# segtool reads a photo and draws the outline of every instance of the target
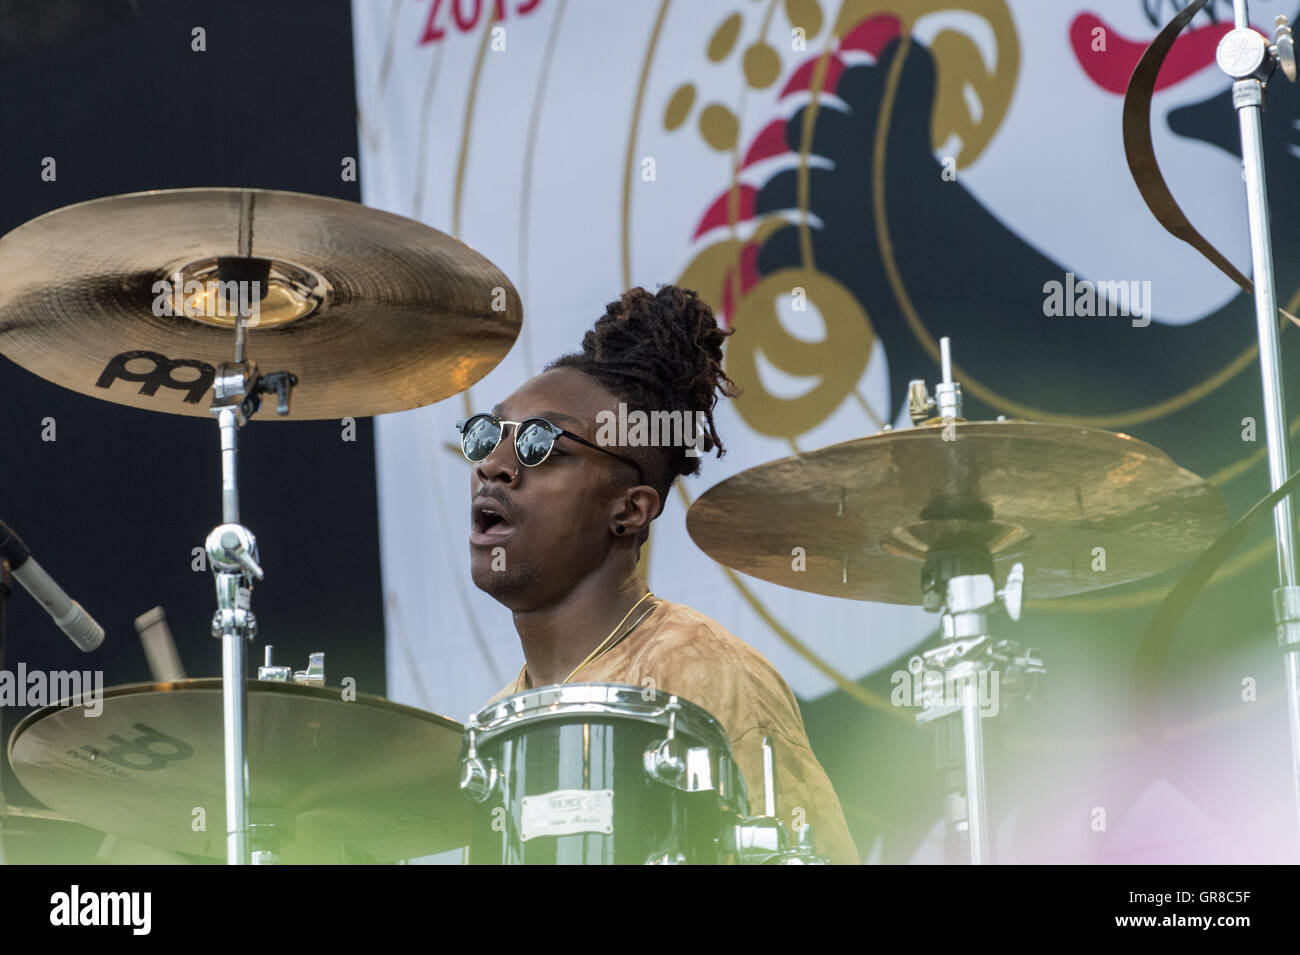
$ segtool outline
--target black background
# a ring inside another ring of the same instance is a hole
[[[0,68],[6,106],[0,112],[0,233],[66,204],[139,190],[211,186],[261,187],[360,200],[359,185],[342,179],[342,159],[357,156],[350,6],[345,0],[223,0],[219,3],[142,0],[134,3],[5,3]],[[47,571],[107,629],[105,643],[90,655],[80,653],[20,587],[9,602],[5,668],[103,669],[105,687],[151,679],[133,618],[162,604],[189,677],[220,675],[220,642],[207,633],[215,602],[211,573],[192,570],[192,551],[221,519],[219,442],[215,420],[166,415],[103,402],[54,386],[0,357],[0,517],[22,536]],[[340,422],[276,422],[273,401],[240,434],[241,517],[258,538],[266,578],[253,593],[260,632],[249,657],[260,660],[262,643],[275,644],[277,662],[304,668],[309,651],[324,650],[330,684],[352,675],[362,693],[386,692],[372,421],[358,419],[355,442],[344,442]],[[4,787],[10,803],[33,803],[5,766]],[[55,158],[57,181],[41,181],[42,159]],[[192,29],[206,29],[206,52],[192,51]],[[5,736],[26,711],[4,708]],[[43,441],[41,420],[55,419],[56,441]]]

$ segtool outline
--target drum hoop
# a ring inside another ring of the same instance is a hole
[[[529,689],[498,700],[475,715],[478,746],[520,726],[580,716],[624,719],[667,726],[669,704],[674,695],[632,685],[609,683],[555,685]],[[720,722],[700,706],[680,697],[675,697],[677,704],[677,731],[719,749],[719,755],[732,759],[729,737]]]

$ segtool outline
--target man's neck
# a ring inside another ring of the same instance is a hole
[[[648,591],[643,581],[634,572],[619,579],[604,579],[600,573],[584,580],[557,603],[541,610],[514,613],[514,622],[524,651],[529,684],[534,687],[560,683],[607,639],[632,608]],[[646,600],[620,629],[630,626],[652,601]]]

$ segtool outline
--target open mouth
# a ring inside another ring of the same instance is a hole
[[[515,529],[514,525],[504,513],[504,509],[489,502],[481,502],[474,505],[472,513],[472,528],[470,536],[470,544],[486,545],[498,542],[513,535]]]

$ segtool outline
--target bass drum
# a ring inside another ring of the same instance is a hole
[[[718,864],[735,862],[735,825],[748,811],[744,781],[722,726],[700,706],[647,688],[595,683],[542,687],[507,697],[485,708],[466,724],[461,761],[461,788],[474,803],[468,861],[472,864]]]

